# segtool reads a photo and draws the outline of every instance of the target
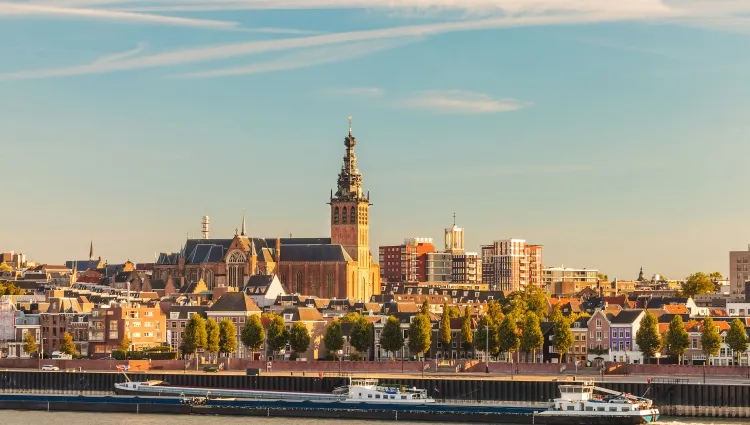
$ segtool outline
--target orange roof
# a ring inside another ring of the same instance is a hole
[[[667,313],[672,314],[688,314],[689,312],[684,304],[664,304],[664,309]]]
[[[728,317],[728,314],[726,310],[722,309],[715,309],[717,310],[712,310],[710,311],[710,315],[713,317]]]

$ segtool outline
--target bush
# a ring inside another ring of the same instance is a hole
[[[178,356],[177,352],[151,351],[131,351],[127,353],[127,358],[131,360],[145,360],[149,359],[154,360],[176,360]]]
[[[126,354],[126,352],[122,350],[116,350],[112,352],[112,357],[117,360],[125,360]]]
[[[359,353],[351,353],[349,356],[349,360],[352,361],[361,361],[362,359],[362,355]]]

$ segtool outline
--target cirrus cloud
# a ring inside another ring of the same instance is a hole
[[[413,109],[418,109],[438,113],[463,114],[482,114],[506,112],[518,110],[530,106],[530,103],[510,98],[494,98],[487,94],[456,90],[429,90],[415,93],[404,98],[396,103],[396,106]]]

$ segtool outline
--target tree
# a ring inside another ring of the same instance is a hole
[[[424,314],[417,314],[412,320],[409,329],[409,348],[411,352],[423,358],[425,353],[429,350],[431,343],[432,326],[429,318],[430,317]]]
[[[464,315],[462,320],[461,335],[461,344],[464,351],[464,357],[466,357],[467,352],[471,351],[474,345],[473,343],[474,337],[472,326],[472,314],[470,306],[466,306],[464,310]]]
[[[453,305],[449,305],[447,308],[448,316],[451,318],[457,318],[461,317],[461,312],[459,308]],[[444,313],[446,311],[444,306]]]
[[[241,332],[241,337],[243,345],[244,345],[251,350],[251,357],[254,357],[254,353],[262,347],[266,337],[266,333],[263,327],[259,316],[253,314],[245,323]]]
[[[496,355],[499,351],[499,342],[498,338],[497,327],[489,314],[486,314],[481,317],[477,326],[476,345],[479,349],[485,351],[490,350],[486,355],[492,354]]]
[[[334,353],[334,354],[343,348],[344,342],[343,334],[340,321],[337,319],[331,322],[327,327],[325,331],[324,339],[324,343],[329,353]]]
[[[487,315],[489,315],[492,320],[492,322],[499,325],[502,321],[504,317],[502,306],[498,302],[493,300],[487,304]]]
[[[10,282],[0,282],[0,296],[5,295],[22,295],[26,294],[26,292],[14,284]]]
[[[546,294],[538,286],[532,285],[528,285],[524,291],[524,295],[527,311],[532,312],[538,317],[536,318],[543,317],[549,310],[549,306]]]
[[[126,335],[124,335],[119,344],[119,350],[126,352],[130,351],[131,342],[130,338]]]
[[[550,322],[557,323],[563,320],[564,318],[563,314],[562,313],[561,307],[559,303],[558,303],[553,306],[549,312],[548,317],[548,321]]]
[[[219,352],[220,344],[220,331],[219,326],[214,319],[208,319],[206,322],[206,329],[207,339],[206,350],[210,355],[215,355]]]
[[[367,352],[371,345],[372,339],[372,327],[365,316],[360,315],[352,324],[349,336],[350,345],[355,348],[359,353],[363,353]]]
[[[8,272],[12,272],[13,269],[5,262],[1,262],[3,263],[0,263],[0,273]]]
[[[76,353],[75,345],[71,334],[67,332],[64,332],[62,338],[60,346],[60,351],[65,354],[72,355]]]
[[[673,319],[670,321],[669,328],[663,338],[664,346],[669,355],[676,356],[678,360],[678,364],[682,364],[681,357],[685,351],[689,348],[689,336],[684,327],[684,324],[681,315],[675,315]]]
[[[307,327],[301,322],[295,322],[292,326],[289,332],[289,342],[292,349],[297,357],[302,353],[306,352],[310,344],[310,336]]]
[[[710,274],[706,274],[702,272],[698,272],[692,274],[686,278],[686,281],[682,284],[682,288],[681,292],[684,297],[693,297],[696,295],[711,293],[715,291],[714,279],[721,279],[721,274],[717,272]]]
[[[430,311],[430,305],[427,299],[425,299],[421,306],[420,310],[420,314],[429,315]]]
[[[184,354],[197,354],[198,350],[206,348],[207,344],[207,335],[205,321],[200,315],[196,313],[190,319],[183,334],[181,350]]]
[[[640,327],[636,333],[636,343],[646,360],[654,357],[656,352],[658,352],[661,346],[661,338],[658,329],[658,322],[655,316],[651,312],[647,312],[641,321]]]
[[[444,352],[447,351],[450,346],[452,339],[450,319],[449,315],[447,313],[448,308],[446,303],[443,308],[443,313],[441,317],[439,328],[439,341],[441,342]]]
[[[706,358],[706,365],[709,365],[709,357],[718,354],[721,344],[721,337],[717,328],[714,324],[712,317],[707,317],[703,322],[703,328],[701,336],[702,351]]]
[[[599,273],[598,273],[597,277],[599,278],[597,279],[604,281],[608,281],[608,277],[607,274]]]
[[[740,319],[733,319],[726,337],[726,342],[730,349],[732,349],[737,356],[737,365],[740,365],[740,357],[747,351],[748,345],[748,337],[744,325]]]
[[[520,340],[516,323],[514,317],[510,315],[506,315],[500,325],[498,331],[499,334],[500,350],[509,354],[509,358],[511,357],[511,353],[517,351],[520,345]]]
[[[26,332],[23,338],[23,343],[22,347],[24,352],[31,354],[39,351],[39,346],[36,341],[34,334],[31,332]]]
[[[502,306],[502,310],[505,315],[515,315],[520,316],[524,315],[527,309],[526,296],[525,291],[514,291],[507,296],[503,301]],[[498,320],[493,317],[493,320],[496,320],[496,323],[501,323],[502,320]]]
[[[219,352],[228,356],[232,353],[236,352],[237,348],[237,333],[235,325],[227,317],[219,323]]]
[[[523,327],[522,335],[520,344],[520,348],[527,353],[532,353],[532,362],[536,362],[536,350],[543,348],[544,340],[539,319],[535,314],[529,312],[526,317]]]
[[[266,330],[268,348],[275,352],[285,347],[289,340],[289,333],[281,316],[273,315],[271,317],[271,321]]]
[[[394,316],[389,316],[382,330],[380,338],[380,343],[381,347],[390,353],[393,353],[401,350],[404,346],[404,339],[399,320]]]
[[[553,330],[553,346],[559,354],[562,362],[566,361],[566,356],[573,344],[573,335],[570,329],[571,322],[567,318],[563,318],[555,323]]]

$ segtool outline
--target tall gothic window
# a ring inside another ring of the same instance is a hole
[[[333,216],[333,224],[339,224],[339,207],[335,207],[334,209]]]
[[[326,275],[326,290],[324,296],[328,298],[332,298],[334,295],[334,275],[333,271],[328,271]]]
[[[356,224],[356,211],[354,207],[352,207],[350,211],[350,218],[349,222],[352,224]]]
[[[282,285],[288,290],[289,287],[287,285],[287,274],[282,272],[280,275],[280,280]]]
[[[213,288],[215,284],[215,271],[210,269],[205,271],[205,275],[204,280],[209,290],[213,289]]]
[[[296,272],[296,283],[295,281],[296,287],[296,292],[299,294],[303,294],[304,289],[303,284],[303,275],[301,271]]]
[[[320,285],[319,272],[315,270],[311,272],[311,293],[308,295],[318,296],[319,294]]]
[[[347,208],[345,207],[343,207],[342,212],[342,224],[347,224]]]
[[[229,284],[230,287],[241,288],[244,286],[244,268],[248,258],[240,251],[233,251],[230,255],[227,261]]]

